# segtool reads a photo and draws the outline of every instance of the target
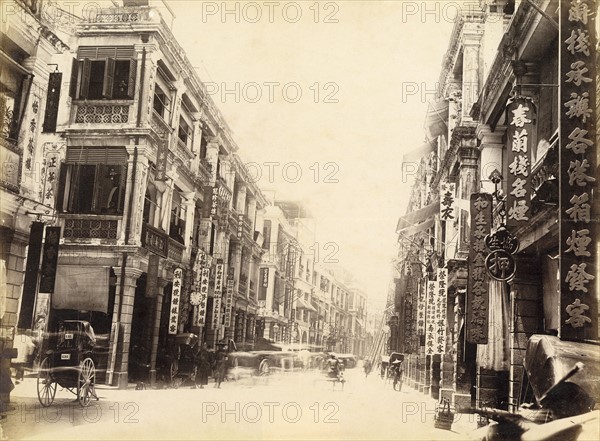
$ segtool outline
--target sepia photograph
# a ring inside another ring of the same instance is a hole
[[[600,0],[0,0],[0,440],[351,440],[598,441],[600,434],[599,188],[600,134]]]

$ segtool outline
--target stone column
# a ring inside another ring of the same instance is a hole
[[[116,385],[121,389],[126,389],[128,384],[128,362],[132,320],[135,297],[135,290],[137,286],[137,279],[141,276],[142,272],[139,268],[126,267],[124,271],[124,276],[122,279],[122,271],[120,267],[113,267],[116,278],[116,292],[113,319],[113,323],[117,322],[120,324],[118,336],[116,336],[117,341],[111,343],[116,345],[116,362],[114,367],[114,371],[112,385]]]
[[[481,141],[480,150],[481,154],[480,161],[480,170],[479,174],[481,179],[481,191],[492,194],[495,188],[489,178],[494,170],[498,170],[506,180],[503,169],[503,154],[504,144],[503,139],[506,129],[504,126],[497,126],[493,132],[489,125],[479,124],[476,130],[476,135]]]
[[[130,229],[129,233],[128,244],[141,244],[141,230],[143,214],[144,200],[147,185],[148,161],[147,153],[148,147],[144,145],[130,145],[126,147],[128,155],[126,188],[122,223],[120,235],[120,242],[124,244],[125,240],[127,219],[130,217]],[[133,175],[135,161],[135,178]],[[137,151],[137,160],[136,157],[136,149]],[[130,206],[131,208],[131,217],[130,214]],[[133,199],[130,204],[131,197]]]
[[[478,100],[479,96],[482,68],[480,61],[481,39],[483,35],[482,24],[476,23],[465,23],[462,34],[463,42],[462,79],[462,105],[461,124],[466,124],[473,123],[473,119],[470,115],[473,105]]]
[[[475,135],[474,127],[457,127],[454,132],[452,142],[458,142],[458,156],[460,160],[460,166],[458,184],[458,198],[466,200],[470,199],[471,194],[476,193],[478,189],[479,150],[477,148],[477,139]],[[459,245],[458,252],[459,256],[468,256],[469,242],[470,240],[469,235],[470,231],[469,226],[468,214],[462,210],[459,210]]]
[[[189,262],[191,252],[191,248],[193,232],[196,201],[198,198],[197,192],[187,192],[182,194],[183,199],[182,204],[185,208],[186,212],[185,225],[185,230],[183,235],[184,239],[185,248],[183,262]]]
[[[169,281],[159,277],[157,289],[158,292],[156,298],[152,300],[155,302],[154,311],[154,325],[152,339],[150,365],[150,383],[152,387],[156,384],[157,370],[156,366],[160,328],[164,291],[164,289]]]
[[[254,237],[254,231],[256,231],[257,221],[257,202],[255,197],[251,195],[248,195],[248,212],[247,214],[249,218],[251,227],[250,229],[253,239]],[[261,229],[260,231],[262,231],[262,227]]]
[[[207,149],[206,158],[211,167],[210,180],[210,185],[213,187],[217,179],[217,165],[219,157],[219,146],[217,138],[213,137],[207,144]]]

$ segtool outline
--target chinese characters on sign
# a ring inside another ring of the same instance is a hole
[[[206,322],[207,303],[208,295],[210,272],[210,267],[207,259],[207,255],[204,251],[200,250],[198,252],[196,264],[197,271],[196,276],[196,290],[199,302],[197,306],[196,321],[196,326],[205,326]]]
[[[437,328],[436,316],[438,287],[436,281],[428,281],[427,284],[426,307],[426,322],[425,345],[425,355],[434,355],[436,352]]]
[[[228,279],[227,282],[226,287],[225,310],[225,327],[229,327],[231,326],[233,299],[233,295],[234,279]]]
[[[471,195],[470,202],[471,222],[468,277],[466,308],[467,341],[476,344],[487,344],[488,338],[488,309],[489,305],[488,290],[488,280],[486,266],[486,251],[485,238],[490,233],[492,214],[492,196],[484,193],[476,193]]]
[[[417,335],[425,335],[425,330],[426,308],[426,294],[423,289],[419,289],[417,305]]]
[[[453,220],[456,218],[455,205],[455,195],[456,183],[442,183],[440,187],[440,220],[443,221]]]
[[[170,311],[169,328],[169,334],[177,334],[178,329],[179,311],[181,298],[182,282],[182,277],[183,273],[181,268],[177,268],[174,270],[173,277],[171,299]]]
[[[223,287],[224,267],[223,263],[217,263],[215,267],[215,285],[214,289],[213,312],[213,328],[216,328],[221,325],[222,318],[221,311],[221,304]]]
[[[261,274],[262,286],[263,288],[267,288],[268,287],[269,279],[269,268],[265,267],[263,268],[261,268]]]
[[[44,247],[43,248],[41,274],[39,288],[39,292],[48,293],[53,293],[54,291],[59,250],[59,244],[61,229],[61,227],[46,227]]]
[[[595,141],[596,123],[596,1],[572,0],[560,2],[560,101],[559,165],[560,187],[559,205],[560,219],[560,246],[561,338],[573,340],[596,340],[598,336],[598,301],[596,289],[597,265],[597,232],[598,202],[594,197],[597,190],[595,176],[597,152]]]
[[[529,98],[519,97],[510,100],[507,106],[507,120],[509,124],[507,131],[508,147],[507,151],[508,169],[507,181],[508,187],[506,198],[507,225],[515,227],[522,225],[531,218],[531,187],[530,183],[531,165],[531,145],[535,130],[534,124],[536,118],[534,104]]]
[[[237,234],[237,238],[240,239],[241,239],[243,235],[244,223],[244,216],[243,214],[239,214],[238,217]]]
[[[438,268],[437,273],[437,288],[436,321],[437,334],[435,338],[435,354],[444,354],[445,352],[447,335],[446,332],[447,297],[447,286],[448,272],[446,268]]]

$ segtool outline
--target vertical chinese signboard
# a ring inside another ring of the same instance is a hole
[[[456,216],[455,209],[455,199],[456,183],[442,183],[440,186],[440,220],[443,221],[454,220]]]
[[[436,318],[437,332],[435,346],[435,354],[444,354],[445,352],[447,335],[446,332],[447,308],[447,286],[448,272],[446,268],[438,268],[437,273],[437,291]]]
[[[596,289],[597,265],[597,228],[598,208],[595,172],[597,164],[596,133],[596,40],[595,32],[596,18],[596,2],[592,0],[561,1],[559,44],[560,76],[560,112],[559,157],[560,195],[559,200],[560,224],[560,246],[561,338],[573,340],[596,340],[598,336],[598,302]]]
[[[182,281],[182,277],[183,273],[181,268],[174,269],[173,277],[171,299],[170,313],[169,328],[169,334],[177,334],[178,329],[179,311],[181,296]]]
[[[492,196],[484,193],[476,193],[471,195],[470,202],[471,222],[468,279],[466,306],[466,338],[468,342],[476,344],[488,344],[488,310],[489,306],[488,287],[488,276],[485,262],[486,252],[485,237],[490,233],[492,216]]]
[[[426,306],[426,318],[425,349],[425,355],[433,355],[436,353],[435,346],[437,332],[436,319],[436,313],[437,281],[427,281]]]
[[[196,317],[196,326],[206,326],[206,315],[209,286],[210,272],[210,266],[207,259],[207,254],[201,250],[199,252],[197,264],[198,269],[197,284],[196,288],[199,295],[199,302]]]
[[[223,283],[223,263],[217,263],[215,269],[215,283],[213,305],[213,317],[212,321],[213,329],[217,329],[221,324],[221,306]]]
[[[244,221],[244,216],[243,214],[239,214],[238,216],[237,233],[237,238],[240,239],[243,237]]]
[[[54,293],[54,290],[59,250],[59,246],[61,227],[46,227],[45,239],[42,256],[42,264],[39,288],[39,292],[44,293]]]
[[[426,294],[425,290],[419,287],[418,297],[417,304],[417,334],[420,336],[425,334],[426,305]]]
[[[226,286],[225,309],[225,327],[227,328],[231,326],[232,316],[233,299],[233,295],[234,279],[228,279]]]
[[[534,124],[535,118],[535,108],[531,99],[524,97],[518,97],[510,100],[507,106],[507,119],[508,123],[507,134],[508,145],[507,154],[508,165],[506,206],[507,214],[507,227],[519,227],[528,221],[531,216],[531,187],[530,183],[531,165],[531,146],[535,132]]]

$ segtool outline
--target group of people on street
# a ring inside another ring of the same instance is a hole
[[[214,387],[220,388],[222,382],[226,380],[229,367],[229,362],[226,348],[220,346],[217,351],[211,350],[205,342],[203,345],[199,346],[198,352],[196,354],[194,360],[196,367],[195,385],[191,388],[198,388],[202,389],[208,385],[209,376],[212,374],[215,380]]]

